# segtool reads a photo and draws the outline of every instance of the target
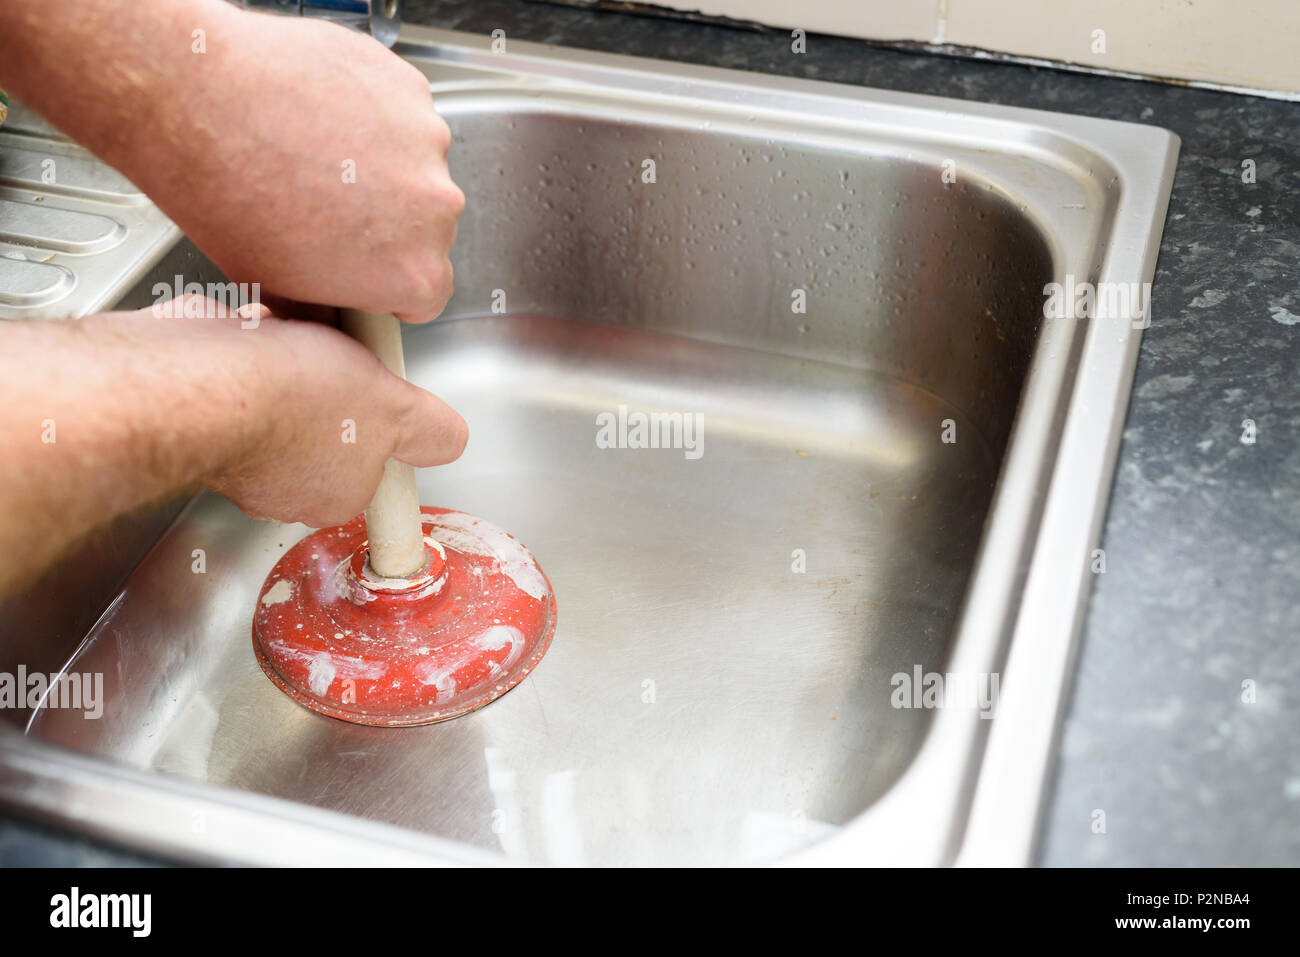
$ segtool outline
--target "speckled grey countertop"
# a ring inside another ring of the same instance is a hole
[[[1164,85],[886,50],[848,39],[811,36],[806,55],[791,56],[786,35],[505,0],[406,0],[406,21],[487,34],[498,28],[518,39],[1154,124],[1179,133],[1182,149],[1153,291],[1152,323],[1144,338],[1103,540],[1107,571],[1096,579],[1044,825],[1040,862],[1049,865],[1300,865],[1300,747],[1291,738],[1300,728],[1300,208],[1300,104]],[[113,861],[114,854],[83,843],[58,844],[44,833],[32,839],[62,863]],[[40,859],[23,826],[0,821],[0,862]],[[1242,162],[1254,160],[1256,182],[1242,183]],[[1094,810],[1105,811],[1106,833],[1093,833]],[[1253,445],[1242,441],[1246,418],[1256,425]]]

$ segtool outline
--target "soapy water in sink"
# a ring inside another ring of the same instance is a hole
[[[408,376],[458,407],[471,424],[471,443],[460,462],[420,473],[421,501],[489,517],[531,548],[554,583],[560,616],[553,646],[536,671],[514,691],[478,713],[433,727],[393,730],[348,725],[307,711],[280,694],[263,675],[252,654],[248,627],[265,572],[304,529],[252,522],[214,495],[196,501],[142,564],[70,667],[107,674],[105,716],[97,723],[53,711],[36,716],[31,733],[91,753],[181,777],[256,791],[425,831],[542,863],[726,864],[767,860],[828,833],[881,796],[907,765],[925,733],[929,712],[891,706],[891,675],[941,668],[996,476],[997,460],[960,413],[928,392],[858,369],[590,323],[519,316],[446,321],[406,334]],[[620,410],[696,416],[703,453],[692,459],[684,448],[602,447],[597,434]],[[197,546],[207,549],[207,574],[192,575],[190,555]],[[955,423],[957,442],[942,442],[945,419]]]

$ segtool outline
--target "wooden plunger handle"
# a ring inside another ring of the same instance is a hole
[[[421,569],[426,558],[417,485],[413,466],[390,459],[386,464],[380,483],[365,513],[370,564],[375,573],[388,578],[406,578]],[[401,324],[394,316],[343,309],[341,313],[341,329],[371,350],[393,374],[405,378],[404,357],[401,339]]]

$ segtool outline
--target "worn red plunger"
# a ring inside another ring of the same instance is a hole
[[[528,550],[509,534],[481,519],[448,509],[420,507],[412,467],[391,460],[368,510],[345,525],[318,530],[297,543],[277,562],[262,588],[253,617],[253,645],[264,671],[283,692],[312,710],[350,722],[392,727],[426,724],[462,715],[490,703],[524,680],[548,650],[556,625],[556,602],[548,579]],[[344,312],[344,329],[370,347],[396,375],[404,375],[399,326],[393,317]]]

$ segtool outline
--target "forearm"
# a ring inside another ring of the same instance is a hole
[[[440,312],[452,294],[451,246],[465,199],[446,168],[451,132],[434,109],[426,76],[373,39],[319,19],[248,12],[220,0],[0,0],[0,82],[127,176],[234,282],[260,282],[262,292],[290,300],[397,314],[403,321],[427,322]]]
[[[206,86],[205,73],[213,72],[207,53],[195,53],[195,31],[202,31],[203,47],[219,50],[231,41],[242,13],[221,0],[0,0],[0,82],[77,140],[114,165],[127,166],[149,140],[166,139],[169,132],[196,125],[183,114],[204,108],[194,95]]]
[[[256,358],[245,339],[198,322],[164,336],[126,314],[75,321],[0,324],[0,376],[6,385],[6,408],[0,428],[0,595],[9,592],[54,559],[85,531],[118,514],[205,485],[258,441],[263,419],[258,405]]]
[[[259,56],[252,45],[275,17],[245,11],[219,0],[0,0],[0,84],[42,114],[45,118],[131,179],[205,250],[214,236],[235,239],[248,229],[227,197],[218,201],[207,184],[228,183],[240,169],[250,185],[257,180],[257,160],[249,143],[232,150],[232,138],[246,125],[243,113],[249,100],[247,57]],[[240,281],[260,280],[263,276],[240,276]]]

